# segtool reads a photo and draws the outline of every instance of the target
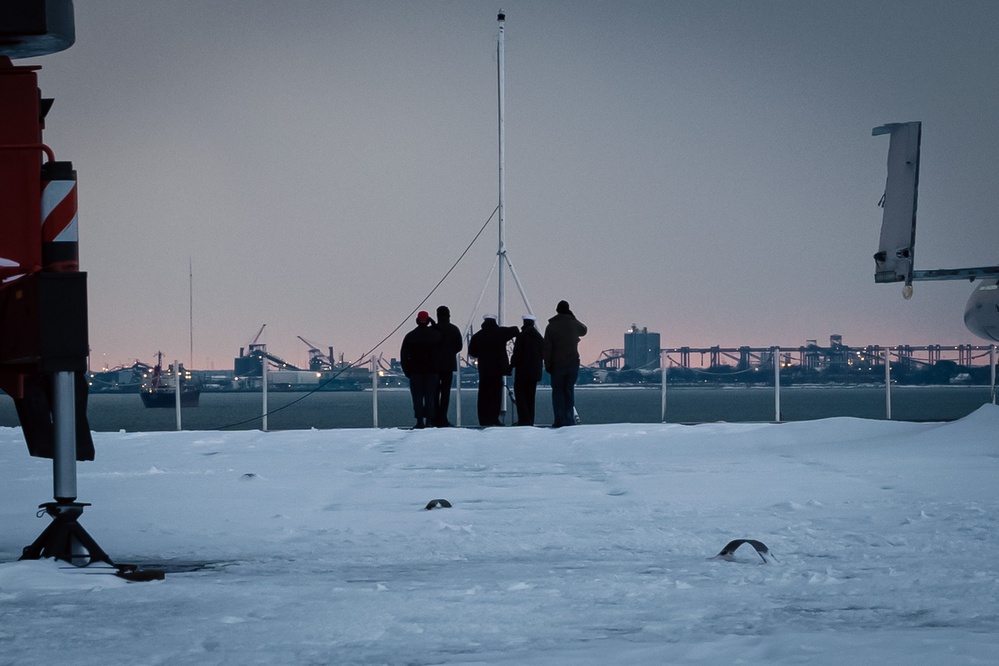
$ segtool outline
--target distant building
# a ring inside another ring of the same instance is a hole
[[[639,328],[634,324],[624,335],[624,357],[625,365],[631,369],[643,369],[652,370],[660,368],[660,333],[649,332],[647,328]]]

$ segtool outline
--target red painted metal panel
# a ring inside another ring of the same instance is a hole
[[[40,97],[37,85],[36,67],[13,66],[8,58],[0,58],[0,281],[14,275],[36,271],[41,266],[41,249],[39,233],[41,202],[41,136]]]

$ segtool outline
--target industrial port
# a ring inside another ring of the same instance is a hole
[[[748,385],[773,383],[774,359],[778,361],[781,384],[869,384],[883,382],[885,359],[891,364],[892,381],[901,384],[989,384],[994,374],[996,351],[995,345],[849,346],[837,333],[830,336],[827,346],[810,339],[801,345],[777,345],[765,347],[661,347],[661,334],[633,324],[624,334],[622,348],[606,349],[580,369],[579,386],[661,384],[664,374],[669,385]],[[205,392],[261,391],[264,375],[270,391],[357,391],[373,388],[372,372],[376,372],[378,388],[400,388],[408,385],[397,359],[380,357],[357,366],[336,357],[332,345],[323,348],[301,336],[297,338],[308,347],[308,362],[303,368],[267,351],[267,345],[259,342],[262,326],[256,337],[234,357],[232,370],[187,370],[181,363],[181,372]],[[88,373],[91,393],[138,393],[155,367],[137,360],[130,365]],[[459,375],[463,387],[477,385],[477,373],[474,362],[462,356]]]

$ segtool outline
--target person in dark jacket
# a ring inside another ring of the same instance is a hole
[[[459,328],[450,321],[450,309],[446,306],[442,305],[437,308],[437,321],[434,327],[442,336],[435,353],[435,368],[438,374],[438,385],[436,391],[436,414],[434,424],[438,427],[452,427],[448,419],[448,415],[453,379],[453,374],[457,369],[457,354],[463,349],[463,337]]]
[[[473,335],[469,342],[468,355],[478,359],[479,384],[477,398],[477,408],[479,424],[484,427],[502,425],[500,418],[501,414],[504,377],[510,374],[510,367],[506,349],[507,342],[515,338],[518,332],[518,327],[500,327],[497,323],[495,315],[485,315],[480,330]]]
[[[400,353],[400,360],[403,371],[409,382],[416,422],[415,428],[421,429],[428,425],[433,425],[436,412],[435,404],[438,378],[434,363],[435,352],[442,335],[431,326],[432,321],[427,311],[420,311],[416,317],[417,326],[404,337]]]
[[[544,366],[551,376],[552,403],[554,415],[553,424],[556,428],[575,424],[574,397],[574,387],[579,374],[580,359],[578,351],[579,339],[587,333],[587,327],[575,318],[566,301],[562,300],[557,304],[556,315],[549,320],[544,336]]]
[[[511,366],[514,371],[514,392],[518,418],[517,426],[533,426],[535,421],[535,409],[537,384],[542,379],[543,364],[544,338],[535,326],[536,318],[532,315],[524,315],[521,329],[516,338],[511,359]]]

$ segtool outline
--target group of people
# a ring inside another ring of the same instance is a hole
[[[463,348],[462,332],[450,321],[450,309],[442,305],[437,308],[437,321],[433,320],[427,311],[420,311],[416,318],[417,326],[404,337],[400,353],[400,361],[404,374],[409,380],[416,421],[415,428],[453,426],[447,419],[453,375],[457,368],[457,355]]]
[[[521,328],[500,326],[495,315],[485,315],[480,328],[469,340],[468,355],[477,359],[479,378],[477,401],[478,423],[484,427],[501,425],[504,377],[514,375],[514,400],[517,410],[517,425],[532,427],[535,423],[536,387],[546,369],[551,377],[554,428],[575,424],[574,389],[580,366],[578,343],[588,328],[575,317],[565,300],[558,302],[555,316],[549,319],[543,335],[538,329],[534,315],[524,315]],[[417,428],[452,426],[447,417],[454,371],[457,367],[457,354],[464,348],[459,328],[450,323],[450,310],[445,306],[439,306],[436,323],[426,311],[419,312],[416,319],[417,326],[405,336],[400,353],[402,368],[410,383]],[[512,357],[507,355],[507,344],[514,340]]]

